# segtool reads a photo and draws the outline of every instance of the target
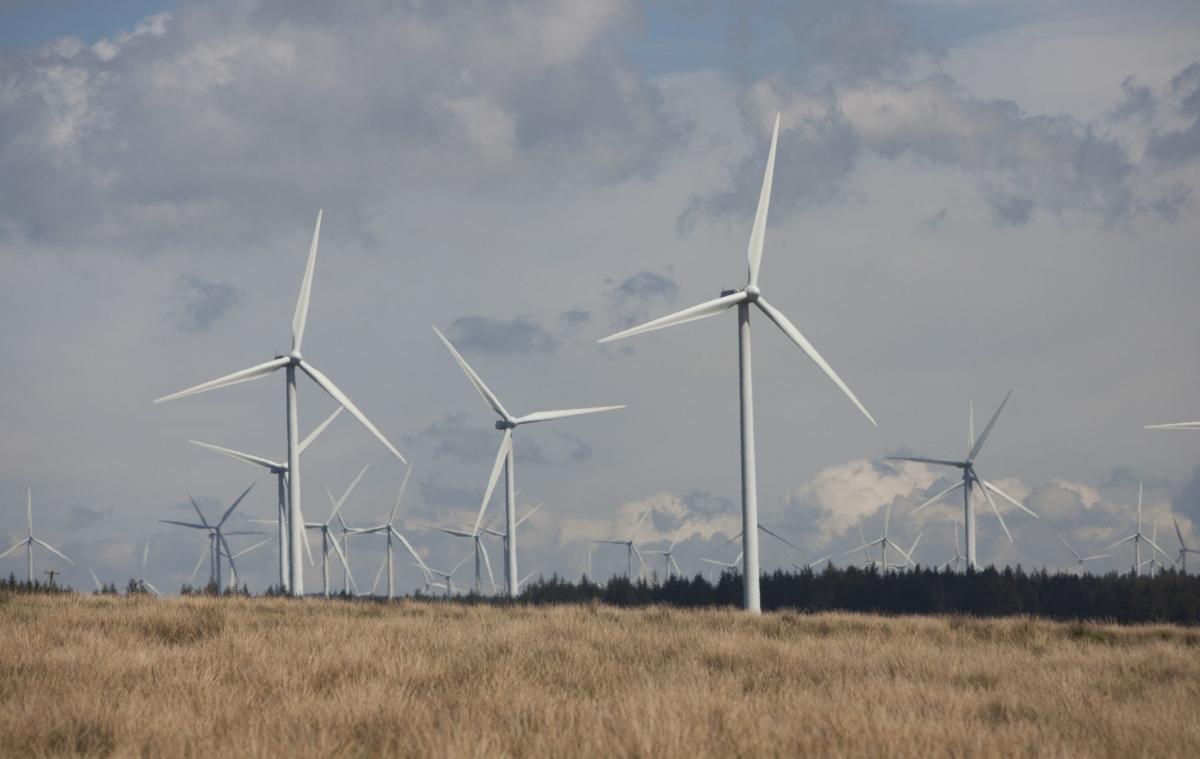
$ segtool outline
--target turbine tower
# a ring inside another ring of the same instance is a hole
[[[640,563],[639,578],[648,568],[641,552],[636,545],[636,534],[642,524],[653,509],[653,505],[646,508],[635,522],[627,539],[594,539],[589,542],[595,544],[625,546],[627,555],[627,578],[632,581],[633,560],[635,555]]]
[[[1012,393],[1010,389],[978,439],[974,435],[974,421],[973,404],[970,405],[968,425],[967,454],[965,460],[950,460],[919,457],[893,456],[885,457],[890,460],[907,461],[954,467],[963,471],[961,481],[937,494],[914,509],[915,513],[935,503],[959,488],[963,488],[966,559],[968,569],[977,569],[975,516],[971,499],[972,487],[978,487],[999,522],[1010,542],[1015,542],[991,496],[993,492],[1037,519],[1036,514],[1014,498],[1008,495],[991,483],[979,477],[974,462]]]
[[[384,533],[386,540],[386,555],[372,587],[372,595],[377,587],[380,575],[386,567],[387,575],[387,597],[390,601],[394,596],[394,578],[393,537],[400,541],[405,548],[419,565],[424,566],[424,563],[407,538],[395,528],[394,524],[412,469],[411,464],[403,480],[395,503],[386,521],[378,525],[352,530],[351,534],[359,535]]]
[[[664,561],[664,576],[665,580],[669,580],[673,576],[673,572],[682,578],[683,573],[673,555],[673,550],[678,541],[674,539],[665,550],[647,550],[642,553],[646,554],[662,556]]]
[[[299,552],[299,544],[303,541],[304,523],[301,514],[301,483],[299,461],[299,431],[297,388],[297,369],[304,373],[352,415],[403,463],[407,463],[402,455],[344,393],[325,375],[303,357],[301,350],[309,307],[322,215],[319,211],[292,324],[292,347],[287,355],[279,355],[269,361],[158,399],[157,403],[264,377],[280,369],[285,369],[287,418],[288,512],[289,538],[288,542],[289,572],[288,590],[292,596],[304,596],[303,565]]]
[[[266,469],[277,477],[278,503],[277,525],[278,529],[279,585],[280,589],[286,592],[288,587],[287,502],[287,463],[274,461],[265,458],[202,442],[191,440],[193,444],[222,454],[243,462]],[[333,413],[307,436],[298,446],[298,453],[303,453],[341,412],[343,407],[338,406]]]
[[[716,315],[736,306],[738,312],[740,381],[742,492],[743,532],[745,536],[743,555],[744,567],[743,576],[744,608],[754,613],[761,612],[760,592],[756,474],[753,421],[753,402],[751,369],[750,306],[755,305],[800,348],[845,394],[874,426],[875,421],[847,386],[807,339],[786,316],[763,298],[759,286],[759,275],[772,183],[780,119],[778,115],[775,120],[765,174],[748,248],[748,281],[742,290],[724,290],[718,298],[603,338],[603,343]]]
[[[215,584],[218,594],[222,588],[221,559],[221,548],[225,550],[225,555],[232,555],[225,538],[230,535],[258,535],[263,533],[256,531],[245,531],[227,532],[222,529],[225,523],[256,483],[252,483],[227,509],[215,524],[208,522],[193,497],[189,494],[189,500],[200,519],[200,524],[171,520],[157,520],[164,523],[207,531],[209,541],[208,551],[210,559],[210,581]],[[196,567],[204,560],[202,556]]]
[[[623,405],[535,412],[519,417],[512,416],[443,334],[434,326],[434,331],[450,352],[484,400],[500,418],[495,424],[496,429],[503,431],[501,442],[490,478],[472,532],[477,534],[497,481],[501,467],[505,467],[506,479],[506,585],[509,596],[516,598],[519,586],[517,566],[516,531],[515,465],[512,439],[515,428],[521,425],[624,408]]]
[[[1143,485],[1139,481],[1139,490],[1137,506],[1137,520],[1135,533],[1111,544],[1108,550],[1129,542],[1133,543],[1134,551],[1133,574],[1140,576],[1142,564],[1140,545],[1144,541],[1154,549],[1167,555],[1152,539],[1141,532],[1143,497]]]
[[[52,546],[34,536],[32,517],[32,499],[30,486],[27,490],[27,537],[15,544],[3,553],[0,556],[2,558],[12,553],[22,546],[26,547],[27,569],[27,581],[32,587],[34,580],[33,546],[36,544],[58,556],[74,566],[75,562]]]

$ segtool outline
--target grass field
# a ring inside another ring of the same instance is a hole
[[[1132,627],[1050,623],[1027,619],[893,618],[833,614],[745,616],[733,611],[620,610],[604,607],[497,608],[406,602],[390,606],[348,602],[192,598],[168,600],[13,595],[0,597],[0,749],[5,755],[222,756],[738,756],[1197,756],[1200,748],[1200,630],[1160,626]]]

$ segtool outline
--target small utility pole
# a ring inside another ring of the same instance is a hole
[[[49,587],[54,589],[54,578],[58,575],[62,573],[53,569],[51,570],[46,570],[45,572],[49,577]]]

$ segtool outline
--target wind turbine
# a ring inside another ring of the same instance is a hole
[[[518,593],[516,549],[516,531],[515,464],[513,450],[513,430],[521,425],[624,408],[623,405],[535,412],[519,417],[509,414],[499,400],[435,325],[434,331],[450,352],[475,388],[500,419],[495,424],[496,429],[503,430],[502,440],[472,532],[477,533],[499,476],[501,466],[505,467],[506,479],[506,585],[510,597],[515,597]]]
[[[956,572],[960,569],[960,562],[965,561],[966,557],[961,554],[958,529],[952,529],[952,534],[954,539],[955,551],[954,557],[940,565],[940,569],[947,569],[952,563]]]
[[[297,389],[297,368],[307,375],[340,405],[348,411],[390,451],[402,462],[407,463],[398,451],[343,392],[324,374],[302,357],[301,349],[309,306],[322,216],[319,212],[292,324],[292,348],[287,355],[278,355],[272,360],[158,399],[156,403],[264,377],[280,369],[285,369],[287,408],[287,451],[289,502],[288,520],[289,528],[288,554],[290,563],[288,589],[292,596],[304,596],[303,564],[299,555],[299,544],[303,541],[304,524],[301,512],[301,483],[299,461],[299,431]]]
[[[372,587],[372,595],[378,583],[380,575],[386,567],[387,575],[387,599],[392,599],[394,595],[393,537],[400,541],[419,566],[424,567],[424,563],[407,538],[394,527],[397,512],[400,506],[412,469],[411,464],[403,480],[395,503],[386,521],[378,525],[369,527],[352,530],[351,534],[359,535],[384,533],[386,540],[386,555]]]
[[[332,506],[331,512],[324,522],[305,523],[304,528],[309,529],[315,529],[320,531],[322,540],[322,564],[323,594],[325,598],[330,598],[329,567],[328,557],[331,544],[338,556],[348,577],[352,588],[355,584],[345,555],[335,536],[331,535],[331,526],[333,521],[338,515],[339,511],[369,467],[369,464],[364,467],[339,499],[334,497],[327,487],[326,491]]]
[[[700,561],[714,566],[721,567],[723,572],[726,570],[736,570],[739,564],[743,559],[744,551],[739,551],[739,554],[730,562],[725,562],[718,560],[706,558],[701,558]],[[709,575],[709,581],[711,585],[712,580],[711,569]]]
[[[869,555],[869,548],[877,545],[881,547],[881,558],[877,565],[885,572],[890,568],[902,567],[908,565],[915,565],[911,557],[911,552],[907,552],[891,539],[889,535],[890,527],[890,514],[891,506],[890,501],[885,510],[885,522],[883,536],[877,540],[866,541],[861,545],[845,552],[843,556],[862,550],[872,564],[876,563]],[[904,564],[894,565],[889,563],[887,551],[890,546],[906,560]],[[914,550],[921,537],[920,533],[913,545]]]
[[[1084,574],[1086,570],[1085,565],[1086,562],[1098,560],[1111,557],[1113,554],[1098,554],[1086,556],[1081,556],[1062,534],[1056,533],[1057,537],[1070,552],[1074,558],[1080,574]]]
[[[1177,537],[1180,547],[1177,555],[1176,562],[1180,564],[1183,573],[1187,574],[1186,561],[1187,553],[1200,554],[1200,550],[1194,549],[1188,546],[1184,540],[1181,529],[1176,518],[1172,514],[1172,519]]]
[[[271,542],[271,538],[267,538],[261,541],[241,550],[236,553],[232,554],[227,553],[223,548],[222,551],[230,565],[229,583],[228,590],[232,591],[236,591],[240,580],[235,560]]]
[[[1151,430],[1200,430],[1200,421],[1186,422],[1162,424],[1148,425],[1144,426],[1144,429]]]
[[[257,535],[263,533],[256,531],[245,531],[225,532],[222,528],[233,512],[254,486],[253,482],[228,508],[216,524],[209,523],[193,497],[189,494],[189,500],[200,519],[200,524],[173,520],[157,520],[164,523],[207,531],[209,539],[210,581],[214,583],[218,593],[221,591],[221,548],[224,547],[226,555],[231,554],[226,539],[230,535]],[[202,556],[197,564],[197,568],[203,560]],[[194,570],[192,576],[196,575]]]
[[[22,546],[26,547],[27,569],[27,582],[32,587],[34,580],[33,547],[36,544],[58,556],[74,566],[75,562],[55,548],[34,536],[32,517],[32,505],[31,486],[27,490],[27,537],[15,544],[3,553],[0,556],[2,558],[12,553]]]
[[[646,508],[635,522],[627,539],[592,539],[590,543],[595,544],[618,545],[626,547],[627,557],[627,578],[632,581],[633,558],[636,556],[641,566],[639,573],[639,578],[647,568],[643,557],[635,542],[637,531],[653,509],[652,505]]]
[[[795,569],[803,571],[805,569],[812,570],[823,563],[829,561],[832,557],[832,555],[826,555],[805,565],[796,564],[798,563],[792,561],[788,561]]]
[[[455,591],[453,579],[454,574],[473,556],[469,554],[448,572],[435,569],[423,563],[414,565],[422,568],[422,570],[428,573],[426,580],[427,586],[438,587],[445,587],[447,598],[451,597]],[[433,575],[440,576],[443,580],[442,584],[428,582]]]
[[[1137,507],[1137,527],[1135,533],[1110,545],[1108,550],[1132,541],[1134,548],[1134,556],[1133,573],[1140,576],[1142,564],[1140,548],[1141,542],[1146,542],[1154,549],[1166,554],[1152,539],[1143,534],[1141,530],[1143,495],[1143,485],[1139,481],[1139,491]]]
[[[974,463],[1001,412],[1011,396],[1013,390],[1009,390],[979,438],[975,440],[973,402],[970,406],[968,425],[967,455],[964,460],[950,460],[919,457],[889,456],[888,460],[899,460],[954,467],[962,470],[962,481],[942,491],[915,508],[913,514],[935,503],[959,488],[963,488],[966,560],[968,569],[977,569],[975,516],[971,500],[972,487],[978,487],[998,520],[1010,542],[1015,542],[992,498],[991,493],[998,495],[1037,519],[1036,514],[1014,498],[1008,495],[991,483],[979,477]]]
[[[762,532],[778,540],[799,553],[804,553],[800,547],[783,537],[779,534],[760,524],[757,527]],[[742,536],[744,532],[739,532],[719,546],[718,550],[729,544],[739,540]]]
[[[140,586],[143,590],[148,589],[153,592],[156,596],[161,597],[161,592],[151,583],[146,578],[146,567],[148,556],[149,540],[144,545],[143,555],[141,565],[141,570],[138,581]]]
[[[720,297],[603,338],[603,343],[716,315],[736,306],[738,310],[740,382],[743,531],[745,535],[743,583],[745,609],[758,614],[761,610],[760,593],[756,475],[753,423],[753,404],[751,362],[750,305],[756,306],[777,326],[827,375],[874,425],[875,421],[848,387],[808,340],[788,318],[763,298],[759,286],[759,276],[772,183],[780,120],[777,114],[757,210],[748,245],[748,281],[742,290],[723,290]]]
[[[287,528],[287,477],[288,467],[286,462],[280,462],[199,441],[191,440],[193,444],[222,454],[243,462],[266,469],[277,477],[278,493],[278,517],[277,522],[279,538],[279,587],[286,592],[288,585],[288,551]],[[307,436],[298,446],[298,454],[303,453],[341,412],[343,408],[339,405],[335,411]]]
[[[674,539],[665,550],[647,550],[643,552],[645,554],[662,556],[664,561],[664,577],[669,580],[672,576],[672,569],[681,577],[683,573],[673,556],[673,550],[678,541]]]

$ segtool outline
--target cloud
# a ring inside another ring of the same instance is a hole
[[[1022,226],[1030,220],[1034,207],[1033,201],[1019,196],[997,193],[986,198],[992,212],[995,223],[1000,226]]]
[[[94,509],[82,506],[76,506],[71,509],[71,516],[69,520],[69,525],[74,529],[80,529],[90,527],[100,523],[110,517],[112,513],[112,509]]]
[[[1200,155],[1200,63],[1192,63],[1174,76],[1169,82],[1164,98],[1177,116],[1189,121],[1186,126],[1155,133],[1149,141],[1146,150],[1147,156],[1165,166],[1171,167],[1186,163]]]
[[[228,283],[209,280],[198,271],[180,275],[176,280],[172,294],[169,315],[179,329],[191,332],[208,331],[242,300],[242,294],[240,290]]]
[[[708,493],[692,492],[682,497],[665,491],[623,503],[618,506],[613,520],[575,517],[564,519],[559,541],[563,545],[596,538],[619,539],[633,538],[638,544],[661,542],[683,542],[690,539],[711,540],[718,536],[731,537],[740,531],[740,513],[728,500],[715,498]]]
[[[419,431],[404,438],[407,444],[432,446],[434,458],[450,458],[464,464],[490,464],[496,456],[499,436],[490,429],[468,425],[462,416],[455,414],[447,414]]]
[[[1121,83],[1122,96],[1120,100],[1110,111],[1109,118],[1114,121],[1137,120],[1148,122],[1155,114],[1155,100],[1152,89],[1145,85],[1138,84],[1135,76],[1129,75]]]
[[[565,324],[568,329],[574,329],[591,320],[591,314],[586,310],[577,307],[568,310],[561,313],[559,318]]]
[[[313,209],[336,197],[332,217],[368,221],[362,211],[406,181],[468,193],[505,188],[528,195],[651,176],[683,141],[689,127],[669,111],[657,86],[629,65],[616,43],[637,21],[636,9],[628,0],[496,4],[479,1],[462,4],[369,2],[321,7],[278,0],[183,2],[173,14],[150,17],[133,32],[85,46],[75,41],[7,53],[0,86],[0,232],[8,237],[64,245],[162,246],[263,240],[301,208]],[[404,72],[400,77],[380,77],[380,71]]]
[[[678,292],[678,286],[674,279],[669,276],[669,267],[664,273],[642,270],[618,282],[607,280],[609,307],[613,317],[613,323],[618,326],[627,327],[649,319],[649,308],[674,302]]]
[[[498,355],[541,353],[551,353],[559,348],[559,340],[540,325],[525,316],[518,316],[506,321],[475,315],[455,319],[449,329],[449,338],[459,350],[474,351]]]
[[[936,232],[944,229],[948,216],[948,209],[943,208],[936,213],[925,219],[924,225],[928,230]]]

